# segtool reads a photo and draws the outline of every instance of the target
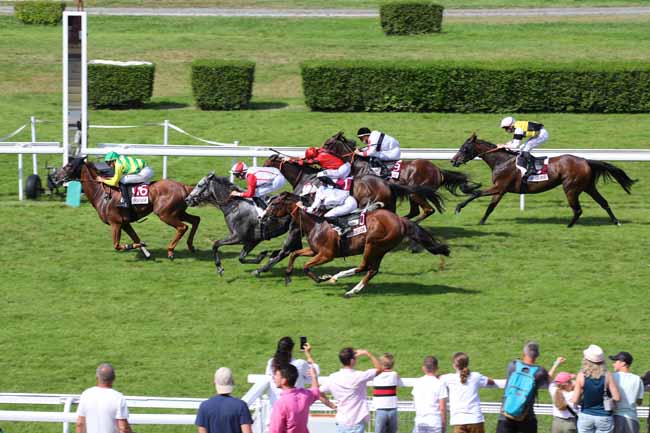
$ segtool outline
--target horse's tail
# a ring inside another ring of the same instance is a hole
[[[402,221],[406,228],[406,234],[409,238],[411,240],[419,244],[432,254],[439,255],[450,256],[450,251],[448,245],[440,242],[430,233],[417,224],[403,217],[402,216]]]
[[[439,213],[443,213],[445,209],[444,208],[444,199],[437,191],[430,187],[426,186],[415,186],[410,188],[412,192],[417,194],[429,201]]]
[[[621,169],[609,163],[603,161],[587,160],[588,163],[591,168],[593,174],[592,179],[592,183],[595,185],[599,178],[603,178],[605,182],[606,182],[612,179],[616,180],[627,193],[631,195],[631,186],[638,181],[632,179]]]
[[[457,191],[459,187],[463,194],[471,194],[477,189],[481,187],[481,184],[470,181],[469,176],[461,172],[446,170],[440,170],[442,177],[442,185],[450,192],[454,195],[459,196]]]

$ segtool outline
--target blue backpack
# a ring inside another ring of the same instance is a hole
[[[527,410],[535,395],[536,388],[535,375],[539,369],[539,366],[533,366],[525,364],[517,359],[515,362],[515,369],[510,376],[507,382],[504,393],[504,399],[502,412],[505,417],[517,421],[521,421],[525,419],[528,414]]]

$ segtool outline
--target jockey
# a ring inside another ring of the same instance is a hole
[[[501,120],[500,126],[505,132],[514,134],[512,140],[505,144],[498,145],[499,149],[505,147],[512,149],[517,149],[521,150],[521,155],[524,159],[527,170],[523,177],[526,178],[535,172],[534,161],[530,152],[535,148],[548,140],[549,135],[543,124],[529,121],[517,121],[512,117],[507,117]],[[521,143],[523,138],[528,138],[526,142]]]
[[[363,127],[358,130],[357,135],[367,146],[366,150],[362,151],[358,149],[354,150],[356,154],[366,157],[373,157],[383,161],[396,161],[400,159],[401,150],[400,149],[400,144],[395,138],[376,130],[371,132],[369,128]]]
[[[247,183],[247,190],[243,192],[236,191],[232,191],[230,195],[235,197],[252,198],[255,203],[264,210],[266,206],[265,196],[282,188],[286,182],[285,178],[277,168],[271,167],[255,167],[249,168],[242,162],[238,162],[232,166],[230,173],[240,179],[246,179]]]
[[[341,216],[349,214],[355,210],[358,205],[356,199],[350,195],[350,188],[352,177],[347,179],[337,181],[337,187],[325,185],[319,187],[315,195],[314,201],[310,207],[305,210],[313,214],[317,212],[322,205],[330,209],[324,215],[325,219],[331,222],[336,222],[335,218]]]
[[[322,179],[323,177],[328,178],[334,181],[347,178],[349,176],[351,169],[351,164],[343,160],[339,157],[322,148],[320,149],[311,147],[306,150],[304,159],[299,159],[297,164],[319,164],[324,170],[317,173],[317,177]]]
[[[109,166],[114,168],[114,175],[110,178],[105,178],[97,175],[96,181],[105,183],[110,186],[117,186],[118,182],[122,197],[118,207],[126,208],[130,208],[130,191],[129,184],[147,183],[153,176],[153,170],[147,165],[146,161],[128,156],[122,156],[112,150],[106,154],[104,160]]]

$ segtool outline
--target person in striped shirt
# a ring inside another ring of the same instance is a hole
[[[130,191],[129,184],[147,183],[153,176],[153,171],[145,160],[122,155],[112,151],[106,154],[104,160],[110,167],[114,168],[114,175],[110,178],[105,178],[101,176],[97,176],[96,181],[105,183],[110,186],[118,186],[118,181],[122,197],[118,207],[126,208],[130,208]]]
[[[398,423],[398,414],[397,407],[398,403],[397,392],[397,387],[404,385],[398,373],[393,371],[394,363],[394,356],[390,353],[384,353],[380,360],[382,367],[382,372],[373,379],[373,405],[376,411],[375,428],[375,433],[397,433]]]

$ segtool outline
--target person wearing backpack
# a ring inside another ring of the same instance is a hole
[[[540,354],[539,343],[529,341],[523,348],[522,358],[509,362],[507,370],[507,380],[504,392],[497,428],[497,433],[537,433],[537,421],[533,407],[538,389],[549,382],[549,373],[544,367],[537,365],[536,361]]]
[[[579,433],[612,433],[614,429],[614,422],[612,414],[615,402],[620,400],[620,394],[611,373],[607,371],[603,349],[596,345],[591,344],[583,353],[582,367],[577,376],[574,391],[573,401],[576,405],[582,400],[581,410],[579,414],[577,426]]]

